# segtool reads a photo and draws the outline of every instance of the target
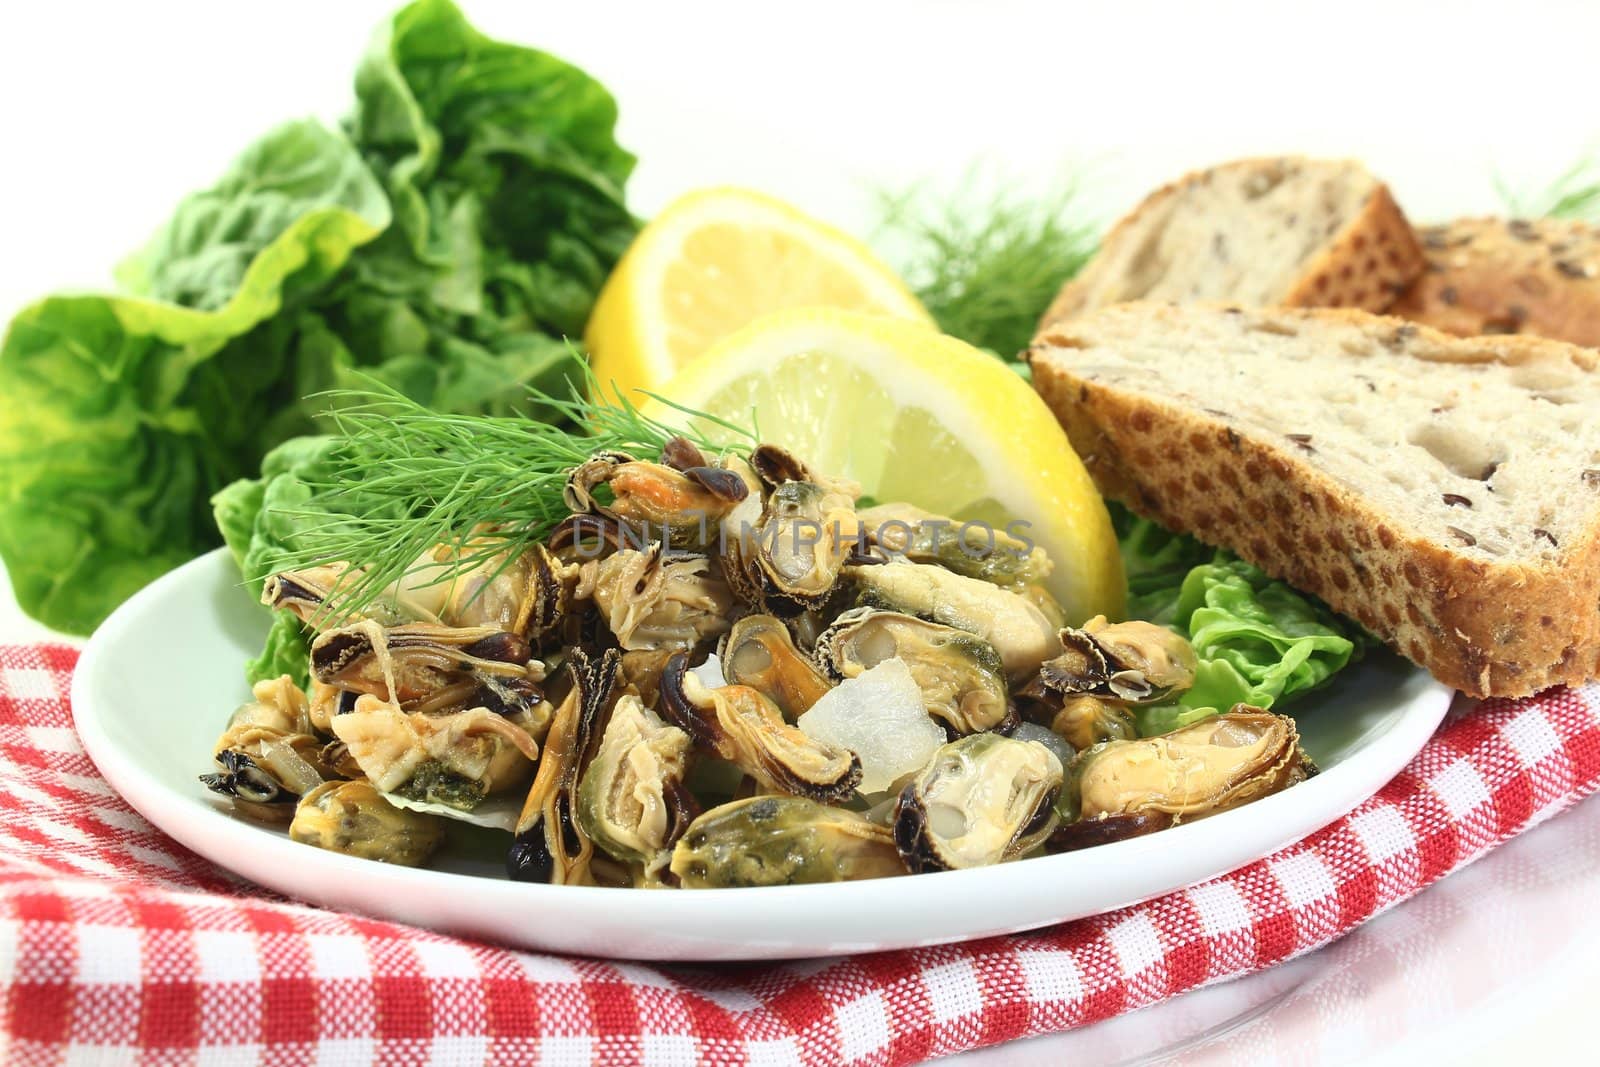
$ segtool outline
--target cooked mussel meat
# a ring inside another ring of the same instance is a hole
[[[1234,808],[1302,781],[1315,770],[1300,748],[1293,719],[1239,704],[1232,711],[1157,737],[1106,742],[1080,753],[1070,768],[1068,787],[1078,813],[1077,820],[1059,829],[1051,843],[1053,848],[1066,849],[1146,832]]]
[[[890,876],[906,873],[889,830],[853,812],[793,796],[757,796],[730,802],[705,812],[691,823],[672,852],[671,870],[684,888],[727,888],[845,881]]]
[[[425,624],[410,624],[386,629],[370,619],[345,627],[322,631],[311,646],[311,673],[314,680],[336,688],[374,695],[407,711],[435,712],[480,707],[511,717],[531,715],[538,721],[548,716],[538,683],[543,680],[542,664],[532,659],[530,646],[521,636],[489,627],[452,628]]]
[[[1160,625],[1139,621],[1110,624],[1104,616],[1096,616],[1079,628],[1063,628],[1058,635],[1064,652],[1041,665],[1038,681],[1048,689],[1064,695],[1087,694],[1136,703],[1154,703],[1193,686],[1198,662],[1193,647],[1185,638]]]
[[[1007,680],[1000,656],[986,641],[970,632],[912,616],[868,607],[853,609],[840,615],[818,640],[815,656],[834,679],[853,678],[891,658],[903,659],[922,693],[927,711],[961,735],[999,728],[1008,718]]]
[[[831,598],[844,566],[863,547],[862,528],[853,504],[861,488],[847,479],[826,478],[810,472],[805,465],[783,450],[763,445],[752,455],[751,464],[767,487],[753,557],[763,591],[762,602],[770,610],[787,616],[821,605]]]
[[[726,631],[734,600],[727,586],[712,570],[711,562],[703,556],[672,556],[659,544],[645,551],[624,549],[583,567],[575,597],[590,597],[623,650],[687,650]]]
[[[318,743],[306,735],[283,735],[259,728],[247,728],[241,731],[231,731],[213,757],[220,772],[199,775],[200,782],[211,791],[231,798],[237,811],[259,821],[280,822],[289,819],[294,803],[324,781],[316,766]]]
[[[914,872],[984,866],[1023,854],[1043,842],[1055,825],[1054,802],[1063,780],[1063,769],[1057,756],[1043,744],[987,733],[965,736],[942,747],[919,776],[902,790],[894,814],[894,839],[906,866]]]
[[[199,780],[211,791],[232,798],[236,810],[258,820],[277,822],[289,820],[294,802],[323,782],[325,774],[319,758],[321,743],[312,735],[307,699],[287,675],[255,684],[253,700],[237,708],[214,748],[213,757],[219,771],[201,775]]]
[[[363,584],[366,568],[337,563],[269,575],[263,586],[262,603],[276,610],[289,610],[314,630],[345,626],[367,619],[388,627],[418,622],[442,626],[449,593],[447,584],[439,582],[438,548],[420,556],[398,580],[378,591],[360,611],[352,611],[343,599]]]
[[[1080,694],[1065,698],[1050,719],[1049,728],[1081,752],[1105,741],[1130,740],[1138,737],[1138,730],[1131,711],[1127,706],[1085,694]]]
[[[481,706],[447,714],[410,713],[367,693],[358,698],[353,711],[333,718],[330,729],[350,758],[382,793],[463,811],[472,811],[486,796],[512,789],[526,781],[539,754],[538,745],[525,728]]]
[[[583,765],[599,735],[601,722],[617,699],[620,676],[620,652],[611,648],[595,659],[576,647],[566,660],[572,686],[553,718],[537,771],[515,828],[516,835],[507,859],[507,871],[512,880],[566,884],[590,884],[593,880],[594,844],[579,822],[577,792]]]
[[[737,475],[706,462],[695,446],[680,438],[665,451],[665,458],[684,465],[698,459],[698,464],[681,467],[639,460],[624,452],[599,452],[570,472],[565,492],[565,502],[573,512],[600,515],[643,528],[650,535],[664,532],[668,541],[678,546],[709,544],[721,519],[745,498],[747,486]],[[609,490],[609,502],[597,490],[603,485]]]
[[[776,705],[756,689],[741,684],[709,688],[687,669],[687,657],[679,653],[670,660],[661,680],[660,699],[662,715],[685,731],[702,749],[736,764],[765,788],[834,804],[851,797],[862,777],[861,761],[846,748],[813,739],[785,720]]]
[[[546,541],[546,545],[556,560],[565,565],[572,565],[590,561],[597,561],[624,547],[647,548],[651,542],[649,538],[603,516],[582,513],[570,515],[557,524]]]
[[[833,686],[811,661],[798,651],[785,623],[770,615],[749,615],[735,623],[720,645],[718,652],[721,668],[728,682],[756,689],[774,703],[790,722],[805,713]]]
[[[228,729],[244,726],[253,726],[267,728],[283,734],[302,734],[311,732],[312,720],[308,698],[288,674],[258,682],[252,686],[252,700],[241,705],[232,713],[227,724]]]
[[[935,565],[893,560],[885,563],[850,566],[848,572],[861,588],[860,605],[913,615],[972,633],[986,641],[999,655],[1010,679],[1023,679],[1035,672],[1043,661],[1060,650],[1056,628],[1032,598],[983,581],[959,575]]]
[[[670,650],[638,650],[623,652],[621,658],[621,684],[624,689],[633,691],[647,707],[656,707],[658,700],[660,679],[666,664],[674,653]]]
[[[306,795],[298,804],[289,831],[292,840],[339,853],[404,866],[419,866],[443,839],[443,824],[436,816],[397,808],[384,799],[370,782],[363,781],[326,782]]]
[[[668,851],[700,809],[684,783],[692,743],[686,732],[665,722],[631,693],[618,698],[594,756],[579,782],[577,813],[580,828],[599,848],[620,861],[652,871],[665,866]]]
[[[331,734],[331,722],[335,716],[352,712],[361,693],[348,689],[344,689],[312,679],[308,691],[310,724],[319,735]]]
[[[763,508],[765,485],[749,462],[738,454],[730,452],[718,461],[721,468],[738,478],[745,487],[746,496],[720,520],[717,540],[718,560],[724,579],[737,600],[745,604],[761,605],[765,589],[762,573],[755,559],[758,532]]]
[[[445,569],[439,577],[448,592],[440,614],[445,626],[464,628],[484,627],[517,635],[536,645],[559,625],[565,609],[568,587],[564,565],[543,544],[536,544],[512,556],[508,551],[496,551],[497,539],[492,535],[485,535],[458,549],[442,545],[434,554]],[[449,569],[471,560],[477,561],[459,570]]]
[[[861,510],[858,516],[869,538],[885,555],[922,563],[934,563],[961,575],[1006,587],[1025,587],[1043,582],[1052,571],[1052,562],[1044,550],[988,523],[962,522],[897,501]]]

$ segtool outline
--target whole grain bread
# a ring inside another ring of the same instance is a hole
[[[1109,232],[1097,254],[1077,277],[1067,282],[1041,321],[1041,327],[1115,303],[1134,300],[1200,301],[1223,300],[1248,306],[1349,306],[1382,312],[1424,268],[1423,250],[1389,190],[1357,162],[1288,157],[1242,160],[1195,172],[1154,192]]]
[[[1529,333],[1589,346],[1600,346],[1600,226],[1573,220],[1508,220],[1492,218],[1466,218],[1418,230],[1427,259],[1426,269],[1392,307],[1390,312],[1460,336],[1507,333]]]
[[[1470,694],[1516,696],[1600,676],[1600,419],[1600,351],[1532,337],[1455,338],[1402,320],[1349,310],[1244,310],[1219,306],[1128,304],[1047,329],[1029,349],[1034,381],[1103,492],[1157,522],[1226,548],[1356,620],[1442,681]]]

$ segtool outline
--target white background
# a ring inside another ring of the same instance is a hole
[[[861,233],[871,226],[874,187],[925,180],[948,188],[974,165],[1045,191],[1081,174],[1094,212],[1112,216],[1181,171],[1237,155],[1294,151],[1360,157],[1389,182],[1414,219],[1496,211],[1495,174],[1517,189],[1536,189],[1600,141],[1596,70],[1600,5],[1573,3],[1108,4],[959,0],[760,3],[520,3],[465,0],[469,16],[487,33],[544,47],[579,63],[613,89],[623,107],[619,138],[640,156],[629,199],[645,215],[688,187],[726,183],[756,185]],[[383,1],[54,3],[13,5],[0,18],[0,314],[54,288],[105,285],[116,258],[140,244],[181,194],[210,181],[251,138],[279,121],[307,114],[337,118],[368,32],[394,5]],[[1229,1058],[1297,1050],[1302,1061],[1543,1061],[1593,1044],[1586,997],[1600,971],[1600,934],[1582,906],[1593,897],[1600,819],[1585,808],[1532,835],[1519,854],[1489,860],[1369,929],[1396,931],[1393,967],[1362,970],[1336,947],[1284,972],[1178,1001],[1057,1047],[1026,1044],[1001,1051],[999,1059],[1103,1058],[1152,1048],[1138,1033],[1177,1038],[1262,1003],[1272,1040],[1230,1047]],[[32,633],[0,587],[0,641]],[[1357,1038],[1365,1019],[1402,1019],[1380,1048]],[[1318,986],[1337,991],[1296,1014],[1284,989]],[[1467,997],[1449,991],[1460,974],[1483,976],[1489,992]],[[1435,921],[1446,902],[1478,921]],[[1528,875],[1565,859],[1560,883]]]

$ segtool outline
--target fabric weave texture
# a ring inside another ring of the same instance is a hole
[[[1318,948],[1594,791],[1600,780],[1600,686],[1555,690],[1521,701],[1490,701],[1448,720],[1406,770],[1350,815],[1265,859],[1205,883],[1121,910],[1032,933],[935,948],[797,963],[686,967],[620,963],[511,950],[291,902],[226,875],[146,823],[101,778],[73,732],[67,694],[77,653],[63,646],[0,646],[0,1062],[22,1066],[81,1062],[243,1064],[385,1063],[906,1064],[981,1046],[1090,1024],[1208,984],[1250,973]]]

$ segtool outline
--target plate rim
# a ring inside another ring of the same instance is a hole
[[[839,909],[887,915],[914,910],[923,896],[935,908],[939,898],[1005,899],[1023,868],[1044,879],[1066,874],[1092,850],[1096,863],[1138,872],[1176,846],[1224,858],[1239,852],[1229,842],[1252,821],[1260,825],[1250,839],[1269,838],[1277,842],[1238,862],[1220,860],[1213,870],[1104,906],[1011,925],[1002,917],[980,929],[856,946],[817,939],[819,951],[832,955],[957,942],[1051,925],[1113,910],[1199,884],[1266,857],[1343,817],[1387,784],[1422,747],[1447,714],[1455,693],[1431,678],[1408,703],[1408,713],[1372,742],[1391,757],[1378,766],[1342,762],[1286,791],[1220,815],[1088,850],[966,870],[854,882],[743,888],[700,892],[654,893],[622,888],[522,883],[437,870],[384,865],[304,846],[169,787],[111,739],[101,723],[100,665],[127,631],[137,626],[148,606],[232,555],[220,547],[162,575],[126,601],[90,636],[70,683],[72,719],[87,754],[118,795],[152,825],[210,863],[296,903],[357,913],[452,934],[480,937],[535,951],[572,951],[559,929],[510,939],[467,923],[467,929],[399,916],[395,911],[330,904],[285,887],[273,875],[285,870],[303,871],[321,881],[355,874],[359,883],[385,883],[408,895],[459,890],[468,878],[483,910],[514,906],[534,914],[549,909],[611,919],[644,905],[655,919],[711,928],[720,920],[742,926],[758,915]],[[770,959],[795,957],[793,950],[776,953],[759,945],[706,944],[696,951],[691,937],[668,952],[618,950],[610,955],[620,959]],[[223,858],[217,842],[237,838],[243,827],[256,847]],[[1277,835],[1262,829],[1273,818],[1289,830]]]

